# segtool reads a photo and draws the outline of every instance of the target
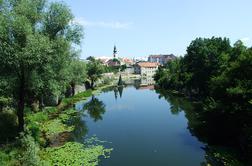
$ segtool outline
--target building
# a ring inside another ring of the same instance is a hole
[[[131,66],[134,64],[133,60],[128,58],[119,58],[122,64],[122,65]]]
[[[135,74],[140,74],[141,76],[150,77],[154,76],[154,75],[158,69],[159,63],[153,62],[138,62],[140,63],[136,63],[135,68]]]
[[[126,66],[126,69],[122,72],[125,74],[134,74],[135,72],[135,70],[133,66]]]
[[[141,62],[143,62],[148,61],[148,57],[134,57],[133,60],[134,63]]]
[[[176,56],[172,54],[168,55],[164,55],[160,54],[161,55],[151,55],[148,57],[148,61],[151,62],[156,62],[160,64],[160,65],[164,65],[168,62],[172,60],[176,59]]]

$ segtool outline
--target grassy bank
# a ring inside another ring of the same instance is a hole
[[[102,156],[106,158],[108,157],[112,149],[107,149],[103,146],[98,144],[93,141],[88,141],[85,143],[78,143],[71,140],[71,132],[77,127],[73,124],[69,123],[75,118],[80,117],[80,113],[73,108],[73,104],[79,101],[85,100],[91,96],[100,93],[104,88],[108,88],[110,85],[102,86],[94,90],[88,90],[72,97],[63,99],[61,103],[56,107],[47,107],[40,112],[34,113],[29,109],[26,109],[26,130],[12,143],[7,144],[0,149],[0,165],[27,165],[31,166],[50,165],[80,165],[91,166],[98,165],[98,158]]]

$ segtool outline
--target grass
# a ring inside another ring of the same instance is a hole
[[[80,93],[72,97],[63,99],[62,101],[57,107],[58,110],[63,110],[79,101],[84,100],[85,100],[89,97],[92,96],[92,90],[87,90],[87,91]]]

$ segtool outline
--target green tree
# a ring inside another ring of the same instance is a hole
[[[248,102],[252,99],[252,49],[246,48],[239,40],[234,46],[232,50],[231,56],[227,60],[227,64],[220,75],[212,77],[210,84],[211,95],[215,100],[220,101],[227,104],[224,104],[234,111],[249,111],[252,109],[252,105]]]
[[[169,61],[164,67],[160,67],[158,71],[154,76],[154,78],[161,87],[164,88],[179,90],[182,90],[183,86],[182,76],[181,67],[181,59],[179,58],[176,59],[172,61]]]
[[[99,79],[102,77],[103,69],[103,67],[101,63],[97,60],[96,61],[93,57],[89,57],[91,58],[87,58],[89,59],[89,63],[87,65],[87,76],[88,78],[91,82],[91,88],[94,88],[94,83]]]
[[[69,69],[70,67],[69,71],[70,81],[71,90],[71,94],[72,96],[75,95],[75,87],[77,84],[81,84],[85,81],[87,76],[86,75],[86,63],[82,61],[81,61],[78,59],[73,59],[71,63]]]
[[[17,102],[17,112],[20,132],[24,129],[24,108],[26,104],[29,106],[30,101],[40,97],[49,92],[52,93],[58,93],[62,90],[66,83],[66,68],[72,59],[70,52],[71,44],[80,42],[81,32],[77,33],[80,29],[72,26],[71,21],[73,17],[68,7],[61,3],[52,3],[49,5],[43,0],[22,0],[16,1],[8,0],[4,0],[1,7],[0,18],[0,56],[1,60],[0,65],[1,79],[7,80],[7,81],[12,87],[13,96]]]
[[[186,83],[191,92],[195,93],[202,96],[209,94],[208,87],[211,77],[220,73],[220,67],[221,63],[220,59],[223,54],[227,54],[230,52],[231,48],[229,40],[226,38],[217,38],[213,37],[210,39],[206,39],[198,38],[191,42],[187,49],[187,53],[184,58],[183,61],[183,71],[190,75]]]

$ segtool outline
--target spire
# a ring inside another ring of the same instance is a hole
[[[115,45],[114,44],[113,57],[116,58],[117,54],[117,49]]]

